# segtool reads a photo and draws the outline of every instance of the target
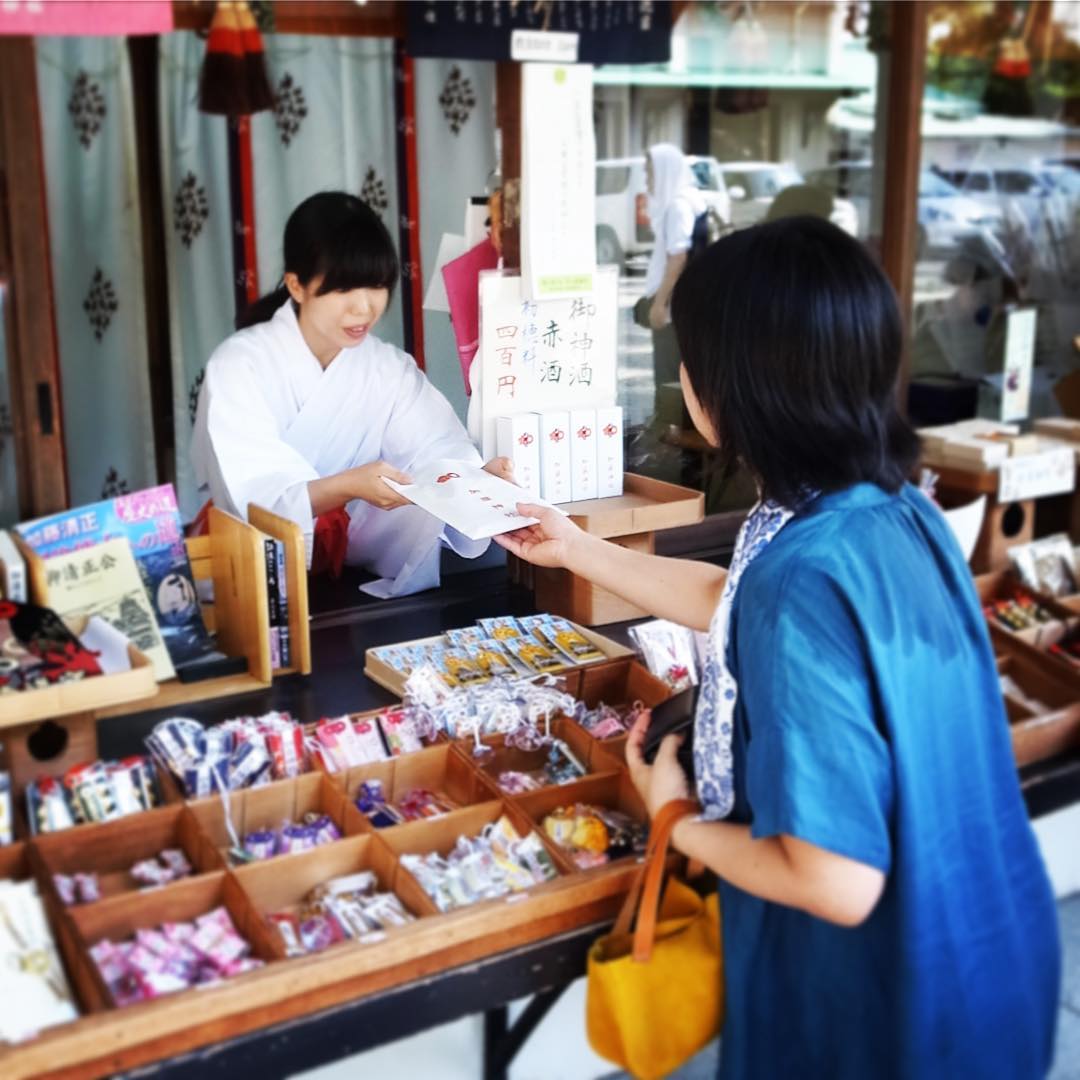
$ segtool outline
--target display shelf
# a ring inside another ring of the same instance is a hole
[[[311,773],[228,795],[235,830],[240,833],[314,811],[330,813],[342,829],[344,838],[311,851],[233,868],[225,867],[223,851],[230,844],[221,797],[181,802],[119,820],[37,837],[0,855],[0,873],[34,874],[42,885],[55,936],[85,1016],[20,1046],[0,1050],[0,1073],[6,1077],[108,1075],[283,1020],[304,1015],[613,917],[637,867],[632,857],[583,871],[541,830],[545,805],[586,798],[641,816],[643,810],[624,772],[612,772],[519,798],[500,795],[466,745],[441,742],[423,750],[341,774]],[[223,904],[266,967],[197,992],[188,991],[121,1009],[116,1009],[86,950],[102,938],[127,939],[137,930],[195,917]],[[505,814],[522,835],[534,830],[560,875],[520,893],[441,913],[400,861],[402,853],[448,852],[460,835],[474,835]],[[265,915],[296,905],[322,880],[367,868],[419,918],[414,923],[358,941],[343,942],[320,954],[289,959]],[[417,785],[443,791],[462,805],[447,815],[376,831],[350,806],[356,783],[377,772],[392,798]],[[132,864],[170,845],[184,848],[197,875],[149,892],[133,892],[128,872]],[[61,910],[51,875],[98,871],[105,899]],[[643,683],[627,661],[596,668],[594,685],[638,691]],[[555,730],[585,756],[593,739],[569,719],[560,718]],[[572,671],[567,682],[578,691],[585,671]]]
[[[704,518],[704,493],[681,486],[632,473],[625,473],[623,495],[609,498],[562,504],[560,508],[584,531],[630,549],[650,554],[655,552],[655,531],[695,524]],[[509,563],[511,576],[533,589],[537,608],[583,624],[600,625],[641,617],[647,613],[622,598],[563,568],[534,567],[510,556]]]
[[[247,672],[186,683],[176,677],[157,684],[153,697],[113,695],[88,706],[100,718],[121,716],[148,709],[174,709],[189,703],[264,690],[276,674],[311,673],[311,659],[305,547],[301,530],[292,523],[254,505],[248,509],[258,527],[214,507],[208,513],[209,535],[185,540],[195,582],[213,580],[213,602],[200,602],[204,623],[217,637],[218,647],[227,655],[245,657]],[[269,641],[269,611],[263,542],[264,533],[285,542],[290,634],[296,660],[289,667],[272,670]],[[48,593],[43,561],[24,547],[34,603],[47,604]]]
[[[9,738],[7,730],[47,720],[58,720],[71,716],[91,712],[107,705],[141,703],[155,694],[157,686],[150,661],[141,653],[137,653],[130,671],[92,676],[43,688],[2,695],[0,699],[0,731],[6,732],[2,738]]]

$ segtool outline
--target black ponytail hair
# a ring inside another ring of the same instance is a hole
[[[309,197],[296,207],[286,223],[283,242],[284,270],[296,274],[301,284],[307,285],[318,276],[323,277],[318,294],[362,288],[386,288],[391,294],[399,274],[398,259],[389,233],[377,214],[360,198],[345,192],[320,192]],[[238,314],[235,325],[238,330],[269,320],[290,295],[283,285],[256,301]]]

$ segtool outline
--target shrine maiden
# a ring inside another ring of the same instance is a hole
[[[358,198],[336,191],[308,197],[290,216],[284,234],[284,284],[237,319],[241,329],[221,344],[210,358],[199,401],[191,452],[198,482],[215,505],[243,517],[253,502],[301,525],[313,569],[339,568],[342,561],[366,567],[381,576],[365,590],[380,596],[410,593],[439,584],[439,550],[443,543],[469,559],[483,553],[488,541],[471,541],[400,497],[381,478],[407,483],[411,472],[440,457],[480,464],[480,457],[446,399],[430,384],[411,356],[371,334],[385,310],[398,274],[398,261],[388,232],[374,212]],[[498,475],[508,476],[509,462],[498,458],[485,467]]]

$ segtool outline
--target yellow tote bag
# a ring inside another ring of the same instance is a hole
[[[586,1017],[588,1039],[595,1052],[642,1080],[655,1080],[673,1071],[718,1036],[723,1017],[722,961],[718,896],[714,893],[704,900],[691,888],[672,876],[660,903],[660,892],[670,834],[677,820],[700,809],[692,800],[676,800],[663,807],[654,822],[646,856],[612,932],[594,943],[588,955]],[[636,910],[636,930],[629,933]]]

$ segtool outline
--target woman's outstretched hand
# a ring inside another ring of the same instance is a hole
[[[565,516],[553,509],[520,502],[516,508],[521,515],[538,519],[538,524],[494,537],[495,541],[518,557],[537,566],[559,568],[568,566],[571,554],[588,536]]]

